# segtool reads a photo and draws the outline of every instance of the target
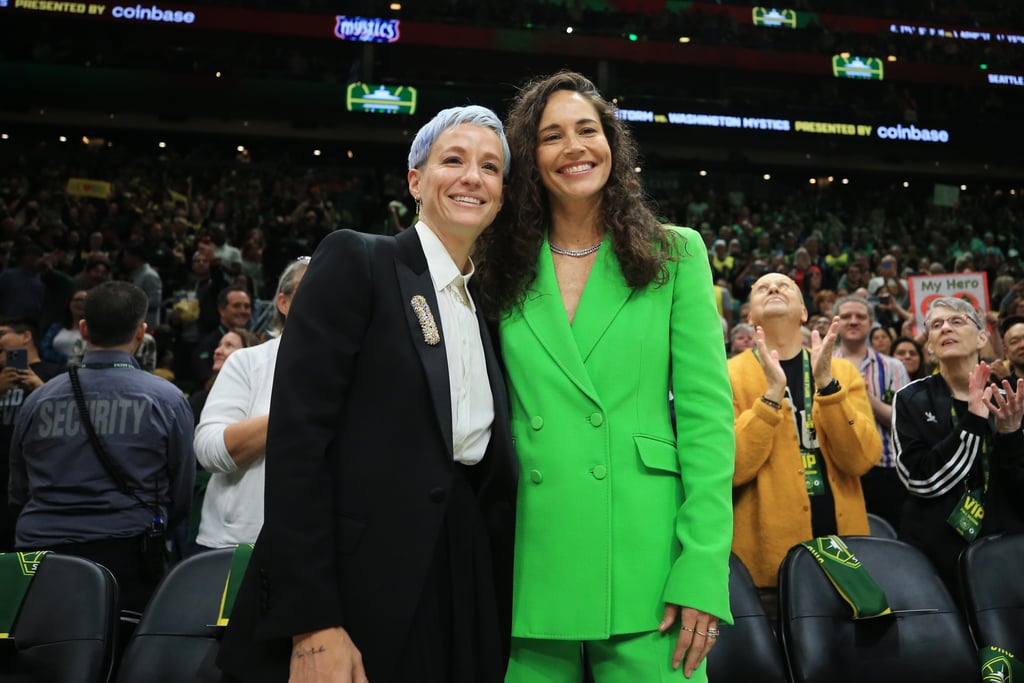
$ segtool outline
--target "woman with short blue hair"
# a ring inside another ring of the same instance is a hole
[[[217,660],[226,673],[247,683],[344,681],[384,683],[497,683],[504,677],[510,645],[512,551],[517,468],[513,454],[505,388],[496,354],[469,285],[475,271],[470,251],[501,208],[510,155],[499,118],[487,108],[471,106],[443,110],[417,133],[409,153],[408,187],[418,206],[418,223],[392,238],[339,229],[323,240],[313,256],[292,306],[278,353],[267,431],[264,521]]]

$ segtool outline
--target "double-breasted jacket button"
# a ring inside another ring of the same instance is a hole
[[[592,475],[595,479],[600,480],[604,479],[607,475],[607,468],[603,465],[596,465],[591,471]]]
[[[538,470],[534,469],[529,472],[530,481],[535,484],[540,484],[543,480],[543,474]]]
[[[530,422],[531,427],[535,430],[540,430],[544,424],[544,419],[540,416],[534,416]]]
[[[603,423],[604,419],[603,415],[599,412],[595,412],[589,416],[588,420],[592,426],[596,427],[600,427]]]

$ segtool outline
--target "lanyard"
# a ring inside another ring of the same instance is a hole
[[[812,411],[813,405],[813,384],[810,366],[810,355],[807,349],[802,349],[801,353],[802,359],[802,370],[805,418],[805,425],[808,431],[813,437],[814,433],[814,424]],[[798,435],[800,432],[800,426],[797,419],[796,411],[794,408],[793,412],[794,426]],[[756,358],[760,361],[760,356],[757,348],[753,348],[752,351]]]
[[[126,362],[112,362],[108,363],[92,363],[79,365],[81,369],[111,369],[115,368],[120,369],[136,369],[133,364]]]
[[[989,484],[990,465],[987,450],[987,440],[983,438],[981,444],[981,462],[983,477],[982,486],[971,489],[968,479],[969,473],[964,480],[964,492],[959,502],[947,519],[947,523],[961,536],[969,543],[977,537],[982,527],[985,512],[984,507],[984,500]],[[959,426],[955,406],[951,403],[950,413],[955,429]]]
[[[813,406],[813,385],[810,367],[809,353],[806,349],[802,349],[802,368],[804,399],[805,423],[808,431],[813,437],[814,433]]]
[[[990,471],[990,464],[987,452],[988,438],[982,438],[980,450],[982,471],[983,475],[983,484],[982,493],[986,493],[989,485]],[[953,421],[954,429],[959,428],[959,423],[958,416],[956,412],[955,405],[951,403],[950,410],[951,417]],[[967,486],[966,479],[965,480],[965,486]]]
[[[796,434],[800,444],[800,452],[802,464],[802,471],[805,477],[805,482],[809,496],[815,496],[824,495],[825,489],[820,461],[821,455],[820,447],[804,448],[798,413],[793,404],[787,387],[787,401],[790,405]],[[804,404],[804,425],[806,432],[812,443],[816,443],[816,437],[812,413],[813,409],[813,396],[814,390],[810,365],[810,354],[806,349],[802,349],[802,377]],[[760,359],[756,347],[752,352]]]

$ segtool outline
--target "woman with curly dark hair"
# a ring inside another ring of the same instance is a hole
[[[507,133],[514,162],[506,190],[506,209],[478,242],[479,258],[484,259],[492,255],[501,263],[495,268],[487,268],[480,273],[483,304],[491,317],[521,304],[527,290],[537,276],[537,255],[548,236],[548,226],[554,219],[553,212],[558,206],[543,188],[537,154],[541,143],[537,124],[545,108],[547,96],[527,98],[528,86],[517,102],[514,116],[509,119]],[[601,214],[593,216],[591,235],[580,234],[580,243],[566,246],[592,245],[586,238],[601,239],[606,232],[614,236],[610,244],[626,281],[631,288],[641,288],[653,283],[662,284],[668,279],[667,262],[670,258],[672,233],[662,228],[647,201],[634,167],[640,152],[625,123],[615,116],[613,107],[603,99],[592,83],[580,74],[564,72],[548,78],[535,81],[547,94],[562,90],[579,93],[595,103],[601,102],[598,113],[610,151],[609,166],[602,175],[607,181],[591,199],[600,201]]]
[[[661,226],[646,201],[636,173],[637,148],[626,126],[589,80],[577,73],[563,72],[531,82],[518,96],[506,128],[513,158],[504,211],[484,236],[480,252],[481,300],[498,323],[509,379],[512,427],[521,466],[514,564],[512,654],[506,683],[581,680],[580,643],[585,647],[597,683],[677,679],[680,665],[692,680],[706,680],[703,661],[717,637],[719,620],[730,620],[727,586],[732,524],[733,414],[722,337],[708,258],[700,236],[691,229]]]

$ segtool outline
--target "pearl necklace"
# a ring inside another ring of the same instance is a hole
[[[561,255],[573,257],[582,257],[587,256],[598,251],[602,244],[602,241],[592,246],[584,249],[574,250],[563,249],[549,243],[550,250],[554,253]]]

